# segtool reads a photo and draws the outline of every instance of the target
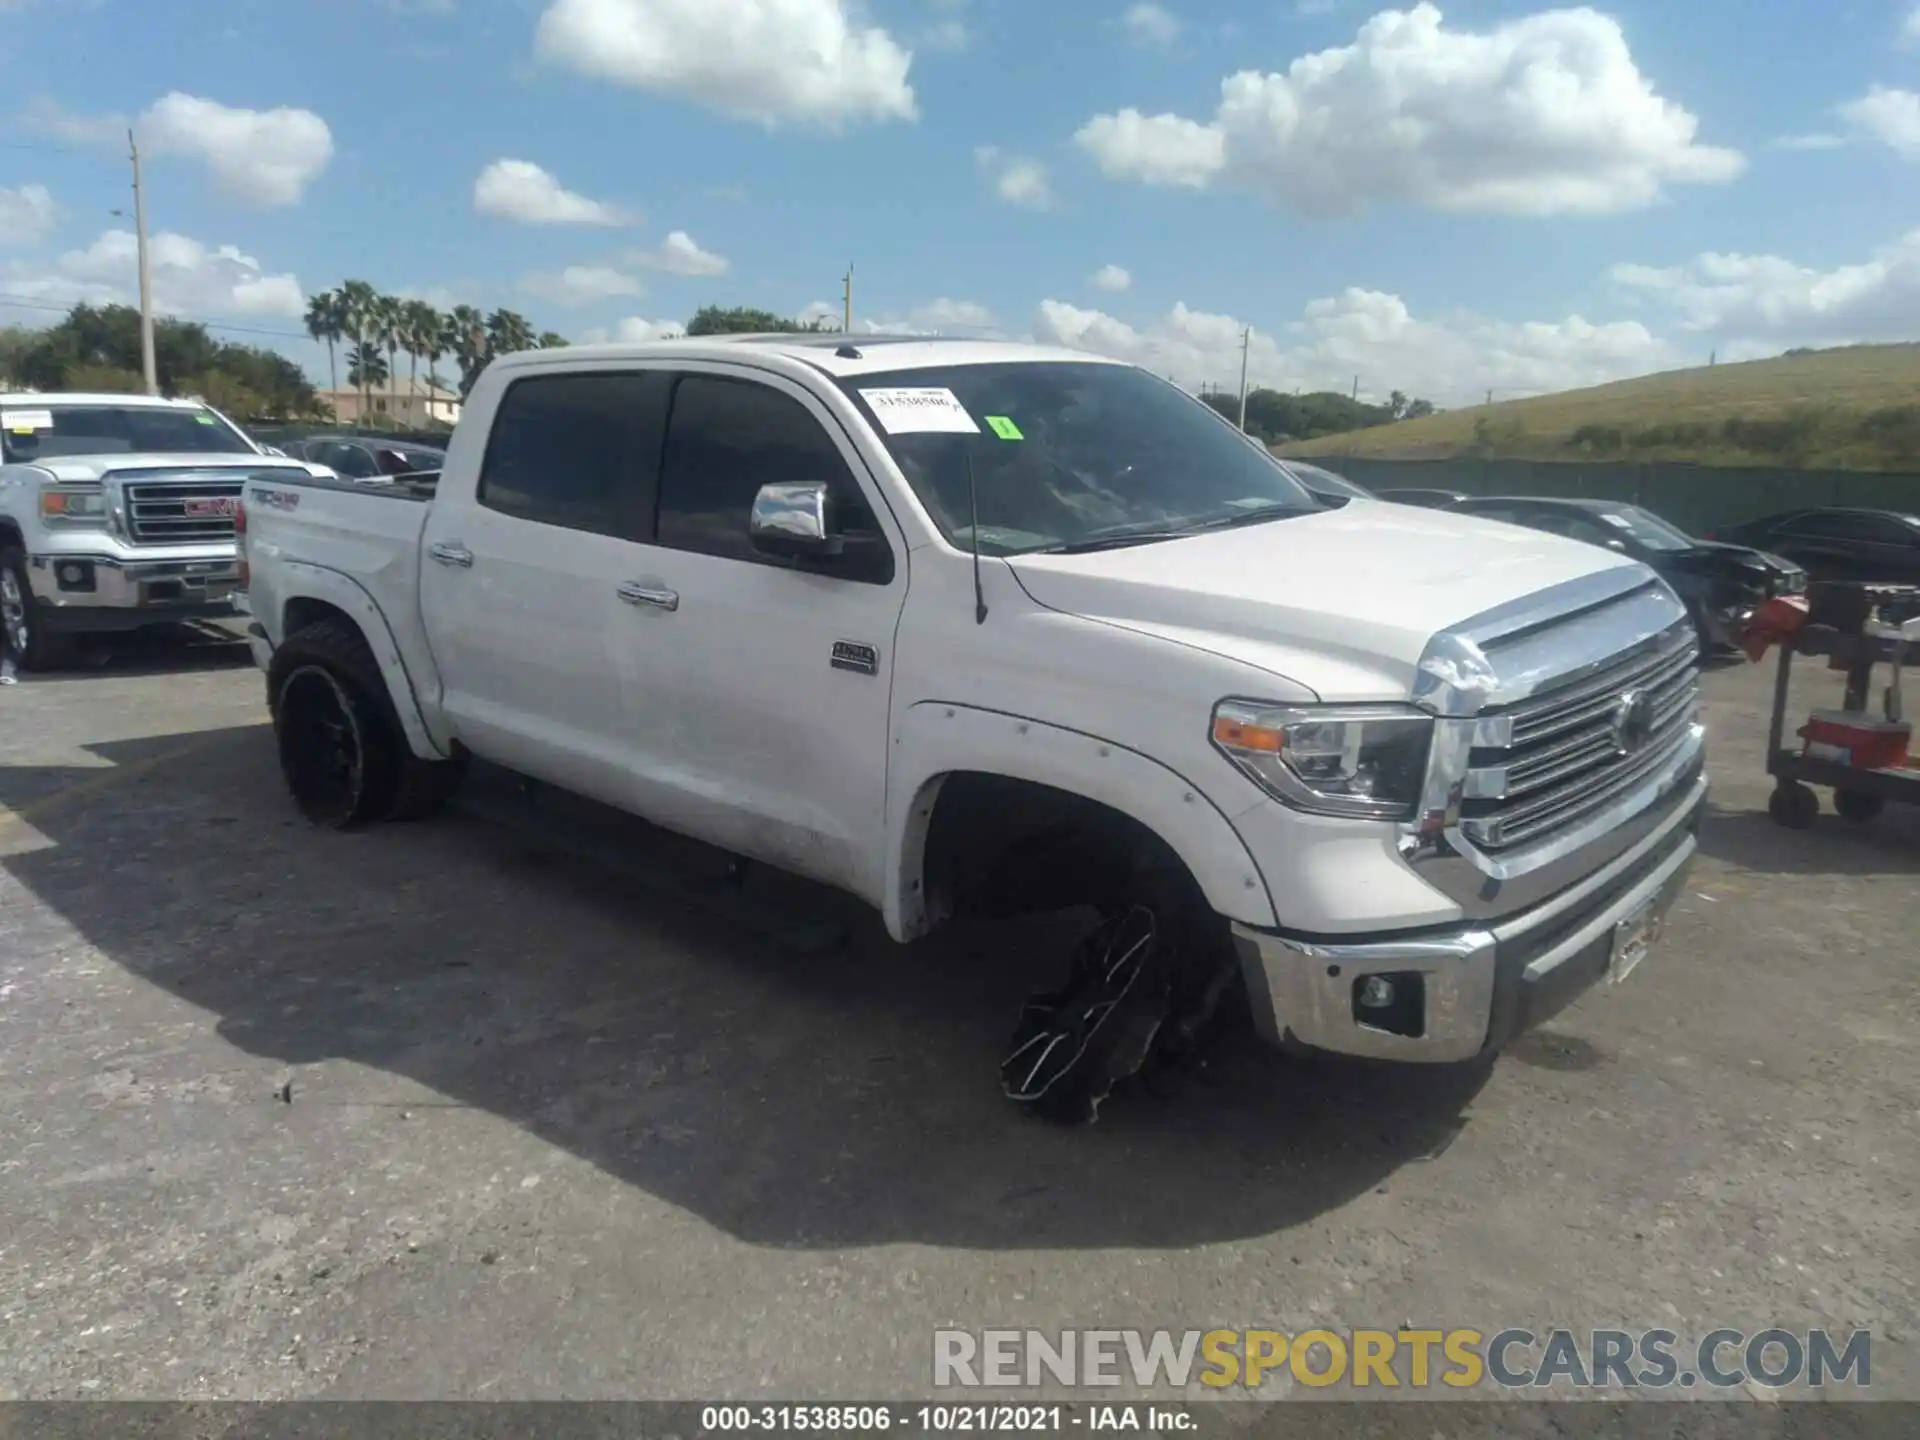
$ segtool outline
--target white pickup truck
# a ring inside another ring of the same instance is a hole
[[[1117,1077],[1186,1047],[1238,992],[1272,1043],[1393,1060],[1451,1062],[1480,1058],[1599,980],[1622,980],[1646,953],[1694,852],[1705,790],[1694,631],[1678,598],[1650,570],[1604,549],[1518,527],[1364,500],[1329,507],[1204,404],[1135,366],[1016,343],[781,335],[574,348],[500,358],[478,381],[438,478],[370,490],[336,481],[251,479],[241,517],[249,603],[287,784],[308,817],[336,827],[425,813],[450,792],[472,755],[863,897],[902,943],[961,913],[1093,904],[1101,917],[1050,990],[1026,1007],[1001,1073],[1008,1094],[1042,1112],[1084,1119]]]
[[[11,392],[0,396],[0,650],[25,669],[50,669],[66,658],[75,635],[188,619],[233,617],[237,554],[233,519],[245,475],[270,470],[326,476],[332,471],[268,454],[218,412],[200,402],[121,394]]]

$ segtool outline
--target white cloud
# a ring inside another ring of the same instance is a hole
[[[1705,253],[1680,266],[1615,265],[1612,280],[1633,298],[1665,308],[1682,328],[1762,351],[1802,344],[1834,344],[1911,339],[1920,328],[1920,230],[1916,228],[1863,261],[1822,271],[1779,256]]]
[[[1131,272],[1116,264],[1109,263],[1103,266],[1090,277],[1090,284],[1097,289],[1111,293],[1120,293],[1129,290],[1132,284]]]
[[[1034,158],[1004,153],[998,147],[982,145],[975,149],[976,162],[991,181],[999,198],[1008,203],[1025,208],[1043,210],[1051,207],[1054,200],[1045,166]]]
[[[1254,327],[1248,362],[1251,383],[1280,390],[1349,390],[1357,374],[1362,396],[1383,397],[1394,388],[1444,404],[1479,400],[1489,388],[1507,397],[1597,383],[1675,363],[1671,349],[1636,321],[1596,325],[1576,315],[1558,322],[1513,324],[1465,314],[1429,320],[1419,318],[1395,295],[1354,288],[1313,302],[1277,333]],[[1037,333],[1046,340],[1133,361],[1189,387],[1238,383],[1244,320],[1179,305],[1143,329],[1101,312],[1046,299],[1037,314]]]
[[[855,121],[914,120],[918,112],[908,77],[911,56],[883,28],[855,26],[845,0],[554,0],[539,22],[535,47],[542,58],[592,76],[641,89],[675,95],[771,127],[786,122],[836,128]]]
[[[1903,41],[1910,43],[1920,42],[1920,5],[1915,5],[1907,14],[1902,22],[1901,37]]]
[[[1181,28],[1180,20],[1162,5],[1146,2],[1131,5],[1122,18],[1122,23],[1130,38],[1138,44],[1157,47],[1167,46],[1177,38]]]
[[[49,190],[44,185],[30,184],[14,189],[0,188],[0,245],[19,248],[30,248],[43,242],[51,235],[56,219],[56,209]]]
[[[150,237],[149,256],[155,307],[161,313],[193,319],[247,316],[297,319],[304,313],[305,301],[299,282],[292,274],[267,274],[257,260],[229,244],[213,247],[174,232],[163,231]],[[61,303],[137,303],[137,241],[132,231],[112,230],[102,233],[87,249],[67,251],[51,263],[13,262],[0,271],[0,286],[21,297]]]
[[[941,297],[901,312],[891,312],[875,317],[854,316],[853,329],[856,333],[930,336],[960,333],[971,335],[998,333],[999,321],[989,309],[978,302]],[[803,309],[796,318],[802,324],[827,324],[837,331],[843,319],[843,306],[817,299]]]
[[[907,323],[913,327],[937,331],[960,330],[986,330],[995,328],[999,322],[990,310],[977,302],[941,297],[913,309],[906,316]]]
[[[1857,129],[1891,148],[1904,159],[1920,162],[1920,93],[1875,84],[1863,97],[1837,107],[1837,113]]]
[[[171,92],[150,107],[136,124],[136,136],[152,155],[188,155],[206,165],[220,188],[238,200],[263,207],[297,204],[307,187],[325,170],[333,154],[333,139],[325,120],[308,110],[283,107],[262,111],[232,107],[179,92]]]
[[[803,325],[816,325],[826,322],[838,322],[843,318],[844,310],[842,305],[835,305],[823,300],[816,300],[805,307],[796,317],[797,322]]]
[[[703,249],[684,231],[676,230],[669,233],[660,245],[650,250],[632,251],[629,257],[633,263],[682,277],[709,277],[722,275],[728,272],[730,264],[724,257]]]
[[[1353,44],[1297,58],[1285,73],[1240,72],[1222,81],[1219,108],[1209,122],[1126,109],[1091,119],[1075,137],[1109,176],[1152,184],[1246,188],[1307,214],[1345,214],[1396,201],[1449,212],[1527,215],[1612,213],[1651,205],[1669,184],[1723,183],[1740,174],[1745,162],[1737,152],[1696,143],[1697,119],[1660,95],[1637,67],[1617,20],[1586,8],[1543,12],[1474,32],[1446,28],[1440,10],[1424,1],[1407,11],[1382,11],[1363,24]]]
[[[627,317],[610,329],[600,327],[587,330],[581,335],[582,343],[592,344],[612,342],[625,343],[638,343],[684,336],[685,328],[680,322],[667,320],[653,321],[638,317]]]
[[[532,225],[583,225],[608,227],[629,224],[635,218],[620,207],[589,198],[565,188],[555,177],[534,162],[503,157],[488,164],[475,180],[473,203],[478,213]]]
[[[622,297],[636,297],[644,293],[644,287],[638,279],[612,267],[600,265],[573,265],[556,272],[543,272],[529,275],[522,280],[520,287],[528,293],[560,306],[576,307]]]

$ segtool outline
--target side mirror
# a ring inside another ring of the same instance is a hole
[[[842,553],[842,538],[828,534],[828,487],[822,483],[773,483],[760,487],[751,506],[749,525],[750,544],[764,553],[790,559],[831,557]]]
[[[1606,540],[1606,548],[1617,553],[1627,553],[1627,545],[1622,541],[1616,538]]]

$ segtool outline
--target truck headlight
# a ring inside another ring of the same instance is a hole
[[[1413,815],[1422,792],[1432,734],[1432,717],[1406,707],[1387,705],[1327,706],[1272,706],[1232,699],[1215,706],[1211,737],[1216,748],[1266,791],[1287,804],[1310,813],[1382,820],[1406,820]]]
[[[79,526],[101,526],[106,519],[106,503],[104,494],[99,488],[59,487],[43,490],[40,495],[40,514],[43,521],[53,524],[67,524]]]

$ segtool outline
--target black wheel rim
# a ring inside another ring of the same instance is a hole
[[[296,800],[305,812],[317,819],[337,822],[351,816],[360,799],[365,776],[365,751],[359,726],[345,692],[332,674],[316,665],[295,670],[283,683],[279,701],[280,745],[283,767]]]

